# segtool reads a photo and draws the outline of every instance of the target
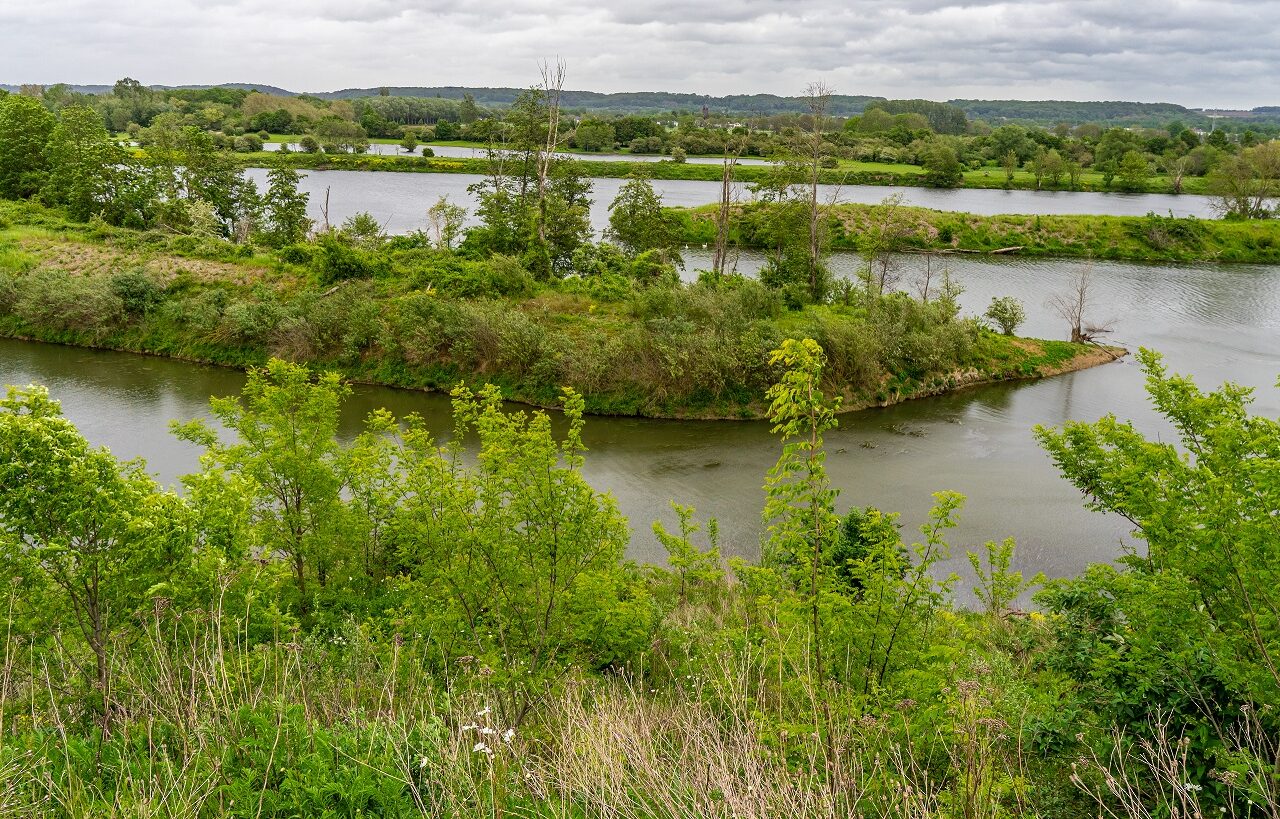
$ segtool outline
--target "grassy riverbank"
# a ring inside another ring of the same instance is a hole
[[[828,227],[832,249],[860,251],[859,237],[888,229],[898,250],[964,253],[990,253],[1002,251],[1019,255],[1142,261],[1280,263],[1280,220],[1210,220],[1149,215],[1140,217],[1089,215],[981,215],[902,206],[891,209],[882,205],[841,204],[830,209]],[[770,205],[752,203],[736,207],[732,238],[742,247],[767,248]],[[715,240],[715,205],[691,209],[674,209],[680,216],[686,242],[703,244]]]
[[[271,254],[213,239],[74,224],[35,206],[7,206],[0,216],[9,226],[0,233],[0,335],[153,354],[243,368],[277,356],[341,372],[354,380],[400,387],[447,390],[460,381],[497,383],[514,400],[545,406],[558,404],[564,385],[580,391],[593,413],[663,417],[762,418],[765,391],[776,375],[766,357],[785,338],[815,337],[831,361],[825,387],[844,398],[846,409],[884,405],[977,383],[1038,376],[1100,362],[1095,347],[1003,337],[957,316],[952,306],[891,296],[870,303],[786,309],[779,295],[752,280],[732,279],[717,284],[641,284],[614,275],[578,276],[539,284],[509,256],[477,260],[399,240],[360,255],[369,277],[332,282],[321,273],[327,249],[310,244]]]
[[[234,154],[235,160],[243,167],[288,167],[301,170],[348,170],[429,173],[486,174],[492,169],[486,158],[426,157],[405,155],[293,153],[259,152]],[[598,178],[624,178],[639,176],[660,180],[721,181],[722,167],[714,164],[596,160],[584,155],[575,159],[577,169],[583,176]],[[918,186],[923,183],[919,174],[890,172],[876,165],[868,168],[824,169],[819,177],[824,184],[847,184],[901,186]],[[738,165],[735,172],[735,180],[744,183],[760,182],[768,177],[771,167],[763,165]]]
[[[302,170],[351,170],[396,172],[485,174],[491,168],[486,158],[427,157],[406,155],[292,153],[262,152],[234,154],[235,160],[245,167],[285,166]],[[574,156],[584,177],[625,178],[638,175],[661,180],[721,181],[722,167],[718,164],[591,159],[591,153],[581,152]],[[911,165],[841,160],[837,167],[821,169],[819,179],[822,184],[921,187],[928,187],[925,168]],[[981,168],[963,173],[960,188],[1038,190],[1034,175],[1022,170],[1015,172],[1012,182],[1006,181],[1004,171],[997,168]],[[772,171],[769,165],[740,164],[735,167],[735,181],[746,184],[764,181]],[[1099,172],[1083,175],[1075,191],[1108,191]],[[1149,193],[1175,193],[1171,181],[1164,176],[1152,176],[1145,191]],[[1204,193],[1204,180],[1199,178],[1183,179],[1183,193]],[[1045,190],[1070,190],[1067,186]]]

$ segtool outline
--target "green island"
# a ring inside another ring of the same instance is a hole
[[[929,302],[894,294],[788,307],[786,292],[734,274],[685,284],[652,259],[635,278],[636,262],[609,247],[579,251],[579,263],[593,265],[593,272],[540,282],[511,255],[474,259],[434,247],[422,237],[369,237],[253,249],[221,240],[73,223],[58,213],[31,204],[0,208],[0,335],[137,352],[245,368],[278,356],[337,371],[356,381],[446,391],[460,380],[500,384],[509,398],[541,406],[558,405],[563,385],[580,391],[590,413],[707,418],[763,418],[772,371],[766,354],[787,337],[817,337],[830,356],[826,387],[844,397],[844,410],[883,405],[981,383],[1049,375],[1113,360],[1121,351],[1087,344],[1014,338],[959,315],[953,298],[942,289]]]

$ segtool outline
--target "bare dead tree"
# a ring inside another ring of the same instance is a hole
[[[727,265],[729,225],[733,193],[733,179],[737,162],[745,146],[745,140],[728,139],[725,144],[719,206],[716,220],[717,232],[713,260],[713,271],[717,278],[725,274]]]
[[[924,255],[925,266],[922,274],[915,282],[916,291],[920,300],[924,303],[928,303],[929,301],[935,276],[946,272],[946,267],[944,263],[935,270],[935,254],[930,252]]]
[[[905,200],[901,194],[894,194],[867,210],[868,222],[859,239],[860,249],[868,263],[863,275],[868,295],[882,296],[896,286],[902,275],[901,253],[914,229],[909,214],[904,210]]]
[[[821,274],[821,212],[818,195],[818,185],[824,151],[823,127],[833,90],[823,81],[808,84],[805,90],[804,97],[811,116],[809,134],[809,242],[809,280],[811,292],[816,299],[819,295]]]
[[[547,110],[548,123],[545,146],[538,156],[537,168],[538,200],[539,209],[538,228],[539,239],[545,242],[546,202],[546,188],[552,162],[559,144],[560,103],[567,70],[566,63],[558,58],[554,66],[544,61],[540,63],[540,90],[543,95]]]
[[[1074,278],[1070,290],[1054,295],[1047,304],[1068,323],[1070,331],[1070,341],[1074,343],[1096,343],[1098,337],[1111,332],[1111,321],[1095,324],[1087,323],[1086,316],[1091,307],[1092,271],[1091,267],[1085,267],[1080,270]]]

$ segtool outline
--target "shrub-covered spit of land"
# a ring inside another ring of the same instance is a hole
[[[1018,255],[1146,261],[1280,263],[1280,221],[1272,219],[1224,220],[1163,216],[1152,212],[1144,216],[1069,215],[986,215],[941,211],[905,205],[901,197],[889,197],[877,204],[839,204],[824,211],[824,226],[832,249],[857,252],[866,256],[907,252],[970,253],[1014,253]],[[766,201],[735,205],[730,218],[731,241],[738,246],[772,251],[786,244],[786,235],[777,228],[788,221],[788,206]],[[704,244],[714,240],[718,210],[715,205],[677,211],[685,242]]]
[[[151,353],[244,368],[277,356],[338,370],[353,378],[398,386],[447,390],[460,379],[500,383],[511,397],[541,405],[558,404],[562,385],[578,389],[591,412],[674,416],[753,417],[764,413],[763,395],[773,373],[766,354],[787,337],[813,336],[829,353],[826,387],[845,396],[850,407],[887,403],[976,381],[1035,375],[1065,367],[1085,351],[1075,344],[1009,339],[959,315],[953,296],[941,291],[925,302],[902,293],[869,294],[861,287],[813,305],[795,285],[773,286],[736,275],[708,276],[685,284],[654,250],[633,256],[612,243],[584,243],[565,261],[566,273],[539,277],[516,252],[475,254],[441,247],[424,234],[384,238],[370,220],[356,219],[340,229],[273,250],[211,237],[70,223],[56,212],[27,205],[0,210],[9,227],[0,232],[0,332],[8,336]]]

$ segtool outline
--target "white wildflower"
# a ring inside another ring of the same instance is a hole
[[[482,753],[491,756],[493,752],[484,742],[477,742],[473,748],[473,753]]]

